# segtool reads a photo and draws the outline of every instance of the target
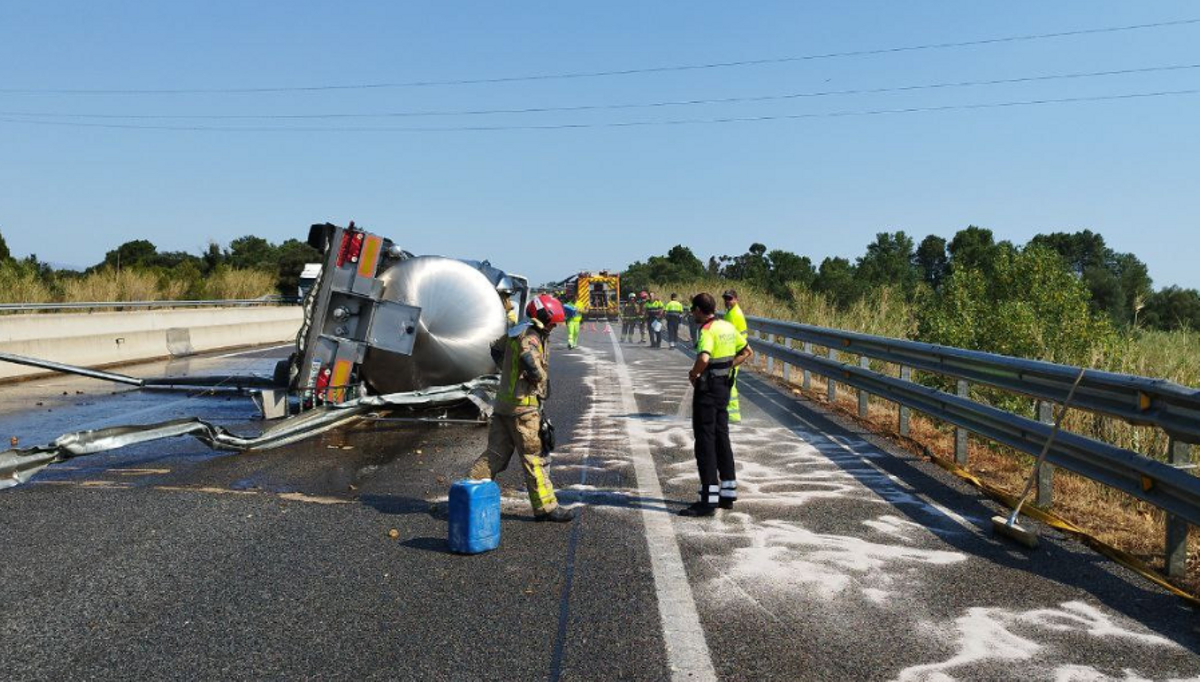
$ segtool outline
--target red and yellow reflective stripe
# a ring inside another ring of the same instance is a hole
[[[359,259],[358,274],[359,276],[371,278],[375,276],[380,251],[382,243],[382,237],[371,235],[366,237]]]
[[[346,389],[350,376],[353,364],[348,360],[336,361],[329,386],[335,387],[329,390],[328,401],[338,403],[343,402],[347,393]]]

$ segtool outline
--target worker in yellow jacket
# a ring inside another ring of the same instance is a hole
[[[567,346],[568,350],[577,348],[581,324],[583,317],[581,312],[573,304],[563,304],[566,319],[567,335]]]
[[[678,299],[678,293],[672,293],[664,308],[666,317],[667,327],[668,344],[669,348],[675,348],[679,341],[679,330],[684,314],[684,306]]]
[[[702,293],[692,298],[692,314],[700,328],[696,349],[696,359],[688,376],[693,388],[693,427],[695,442],[695,454],[701,486],[697,502],[679,512],[681,516],[704,517],[713,516],[717,508],[731,509],[737,498],[737,488],[735,464],[729,433],[728,402],[735,369],[753,355],[743,336],[728,322],[715,317],[716,302],[710,294]]]
[[[745,315],[739,304],[737,292],[733,289],[727,289],[722,296],[726,310],[723,319],[735,327],[743,340],[748,343],[748,329]],[[736,383],[738,370],[734,369],[732,373],[732,379],[728,409],[728,415],[730,423],[736,423],[741,421],[740,403]]]

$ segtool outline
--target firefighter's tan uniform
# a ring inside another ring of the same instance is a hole
[[[537,515],[548,514],[558,506],[553,486],[546,471],[539,431],[541,418],[541,403],[547,397],[549,345],[540,324],[535,321],[527,325],[513,328],[508,335],[496,342],[504,346],[501,380],[489,433],[487,451],[475,461],[470,473],[472,479],[489,479],[506,469],[515,450],[520,452],[526,485],[533,510]],[[534,381],[522,367],[522,356],[530,357],[540,371],[540,381]]]

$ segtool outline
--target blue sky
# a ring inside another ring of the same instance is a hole
[[[585,268],[617,268],[684,242],[700,255],[741,253],[754,241],[812,256],[857,256],[879,230],[949,236],[969,223],[989,227],[1001,238],[1022,242],[1038,232],[1089,228],[1148,262],[1156,284],[1200,287],[1200,187],[1196,172],[1200,95],[871,116],[823,117],[743,123],[574,129],[434,132],[297,131],[271,132],[116,129],[0,122],[0,229],[15,254],[86,266],[125,239],[149,238],[161,248],[194,250],[252,232],[275,240],[304,236],[311,222],[356,220],[416,252],[483,258],[542,282]],[[1196,2],[802,2],[475,2],[170,2],[66,2],[7,0],[0,7],[0,89],[197,89],[450,80],[707,63],[952,42],[1200,17]],[[718,69],[475,85],[277,93],[98,95],[0,92],[0,112],[167,115],[366,113],[634,103],[876,88],[1200,63],[1200,24],[1167,28],[992,45]],[[1073,80],[650,109],[464,116],[301,121],[52,119],[62,121],[222,127],[510,126],[809,114],[1095,96],[1200,88],[1200,69]]]

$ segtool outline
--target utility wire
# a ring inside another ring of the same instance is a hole
[[[0,122],[46,126],[144,130],[233,132],[396,132],[419,133],[525,131],[643,127],[703,124],[719,124],[902,114],[1020,107],[1070,103],[1081,103],[1128,100],[1200,94],[1200,88],[1191,89],[1095,96],[1039,99],[1003,102],[830,112],[756,116],[589,123],[438,127],[233,127],[153,125],[21,119],[0,116]]]
[[[300,92],[471,85],[626,76],[632,75],[741,67],[923,51],[1012,43],[1192,25],[1200,23],[1200,17],[1168,21],[991,38],[968,41],[949,42],[758,59],[611,70],[522,75],[503,77],[348,84],[330,84],[306,86],[227,88],[112,89],[26,88],[0,88],[0,93],[14,94],[116,95],[234,94]]]
[[[158,120],[292,120],[465,116],[614,110],[778,101],[836,96],[892,93],[927,90],[999,85],[1189,70],[1200,69],[1200,64],[1183,64],[1104,71],[1041,75],[1001,79],[950,82],[864,89],[847,89],[755,96],[677,100],[656,102],[484,109],[399,111],[375,113],[256,114],[119,114],[0,111],[0,116],[91,119]]]

